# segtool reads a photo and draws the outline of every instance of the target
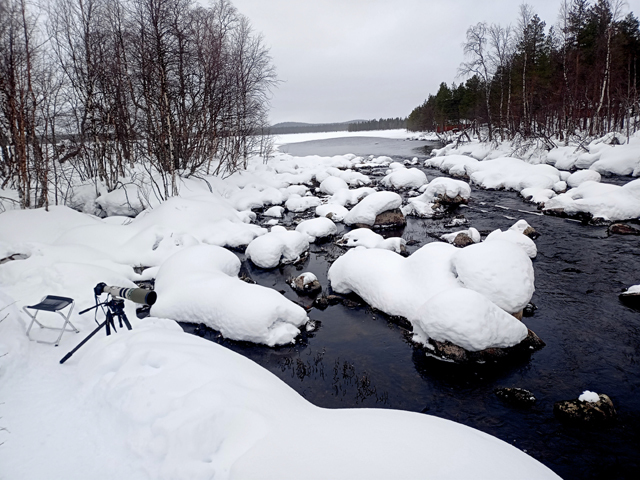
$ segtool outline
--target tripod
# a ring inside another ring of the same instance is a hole
[[[113,298],[112,299],[102,303],[98,303],[94,306],[79,312],[79,314],[83,314],[91,310],[96,309],[101,306],[106,306],[107,308],[105,320],[80,343],[59,361],[61,365],[67,360],[80,348],[98,332],[104,327],[106,327],[106,334],[107,336],[111,335],[111,328],[115,332],[117,332],[114,320],[114,316],[118,318],[120,328],[123,328],[123,322],[129,331],[133,328],[128,320],[124,311],[124,300]]]

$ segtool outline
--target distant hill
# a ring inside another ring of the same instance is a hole
[[[354,131],[401,128],[405,128],[406,124],[406,119],[396,119],[364,120],[358,119],[345,122],[333,123],[314,123],[292,122],[281,122],[273,125],[269,128],[270,134],[312,133],[321,132]]]

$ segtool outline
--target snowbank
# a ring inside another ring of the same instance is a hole
[[[275,290],[247,283],[237,278],[241,263],[234,254],[220,247],[205,245],[201,245],[181,250],[162,264],[156,276],[155,290],[159,299],[152,307],[152,315],[190,323],[202,323],[221,332],[225,338],[264,344],[271,346],[291,343],[299,333],[299,329],[308,319],[304,309],[288,300]]]
[[[567,214],[587,213],[596,218],[613,221],[640,218],[640,178],[621,186],[587,181],[563,194],[556,196],[545,203],[544,211],[560,210]]]

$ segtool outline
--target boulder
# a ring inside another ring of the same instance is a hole
[[[377,215],[374,223],[373,228],[383,228],[381,229],[390,228],[388,229],[396,228],[400,228],[406,226],[407,222],[405,216],[399,208],[383,212]]]
[[[522,232],[522,233],[533,240],[537,239],[540,235],[533,227],[529,226]]]
[[[468,234],[464,233],[459,233],[455,238],[453,242],[454,246],[462,248],[471,245],[475,243],[474,241]]]
[[[618,223],[614,223],[608,227],[608,235],[612,235],[616,234],[621,235],[640,235],[640,230],[625,224]]]
[[[320,284],[315,275],[309,272],[306,272],[290,280],[289,284],[293,290],[295,290],[298,294],[307,295],[312,295],[316,294],[320,292],[322,288]]]
[[[626,305],[632,308],[640,310],[640,292],[630,291],[620,293],[619,297],[620,301]]]
[[[500,399],[512,405],[526,407],[534,405],[536,402],[536,398],[530,391],[520,388],[515,387],[513,388],[504,388],[496,389],[494,392]]]
[[[528,329],[528,336],[518,344],[512,347],[504,348],[491,348],[479,351],[469,351],[448,341],[440,342],[430,338],[428,341],[427,352],[428,355],[446,361],[460,364],[497,362],[507,358],[519,356],[527,356],[547,345],[532,331]]]
[[[553,412],[561,420],[571,423],[587,425],[602,425],[610,423],[616,418],[616,412],[613,404],[610,398],[604,394],[598,394],[599,399],[597,402],[585,401],[579,399],[555,402]]]

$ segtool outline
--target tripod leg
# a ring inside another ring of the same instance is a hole
[[[106,315],[106,334],[108,337],[111,333],[111,328],[113,328],[114,333],[118,333],[117,332],[113,318],[113,315],[109,309],[108,308]]]
[[[125,324],[128,329],[128,330],[132,330],[132,327],[126,315],[127,314],[122,313],[121,317],[121,321],[124,321]],[[122,327],[122,324],[121,325]]]
[[[63,364],[67,360],[80,348],[90,339],[102,328],[106,325],[107,325],[108,319],[107,319],[102,323],[95,329],[81,342],[72,350],[60,360],[60,364]]]

